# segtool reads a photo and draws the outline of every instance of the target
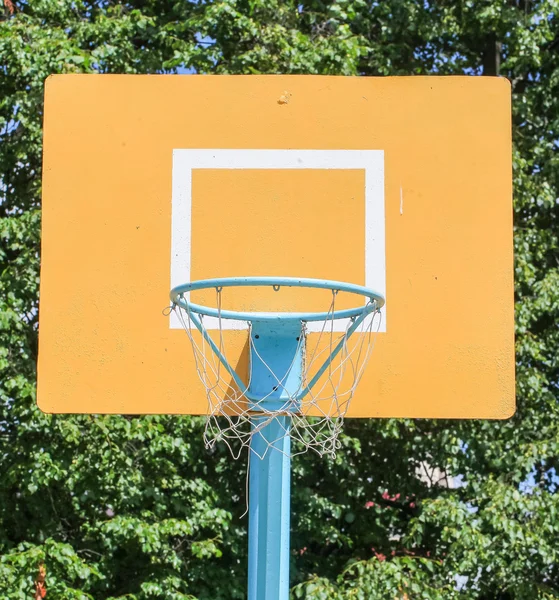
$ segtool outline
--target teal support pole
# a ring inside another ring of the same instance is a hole
[[[291,417],[282,416],[274,418],[266,424],[267,417],[254,417],[253,422],[253,431],[264,424],[263,428],[252,435],[249,465],[249,583],[248,600],[288,600],[289,595],[290,525],[290,437],[284,433],[289,430]]]
[[[298,409],[298,403],[294,399],[302,386],[303,346],[302,323],[271,323],[263,321],[253,323],[251,330],[250,385],[247,394],[253,411],[249,466],[249,521],[248,600],[289,600],[290,525],[290,435],[291,417],[289,413]],[[284,415],[270,417],[265,414],[266,409],[285,411]]]

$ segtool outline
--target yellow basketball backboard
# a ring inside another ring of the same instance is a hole
[[[505,79],[462,77],[355,78],[311,76],[183,76],[59,75],[47,79],[44,136],[43,229],[40,312],[38,403],[44,411],[82,413],[206,413],[206,395],[199,381],[187,339],[175,315],[163,315],[171,287],[195,279],[248,276],[289,276],[337,280],[369,286],[386,296],[381,327],[372,358],[353,398],[348,417],[505,418],[515,411],[510,89]],[[316,310],[314,295],[305,290],[286,296],[286,310]],[[247,331],[233,323],[224,333],[231,353],[241,356]],[[262,301],[256,290],[245,290],[231,297],[239,310],[256,309]]]

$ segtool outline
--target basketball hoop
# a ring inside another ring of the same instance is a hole
[[[202,280],[178,286],[171,291],[172,308],[176,311],[192,345],[199,377],[205,386],[208,403],[208,417],[205,432],[205,444],[210,447],[218,440],[226,442],[236,457],[245,445],[261,457],[272,447],[294,455],[312,448],[321,455],[335,453],[338,447],[338,435],[354,392],[373,349],[375,336],[380,326],[380,309],[384,304],[384,297],[363,286],[326,280],[268,277],[246,277]],[[278,293],[285,287],[315,288],[326,292],[325,310],[317,312],[250,312],[225,309],[223,303],[224,290],[233,287],[271,287]],[[249,375],[236,372],[227,354],[224,332],[226,320],[244,322],[248,328],[249,352]],[[190,292],[214,288],[216,296],[216,308],[193,303],[190,299]],[[337,298],[341,293],[357,295],[365,299],[365,303],[351,308],[337,308]],[[295,442],[294,450],[286,449],[281,440],[287,436]],[[261,435],[272,423],[277,427],[272,437]],[[250,443],[256,434],[260,440],[259,444]],[[212,330],[206,325],[211,319],[213,324]]]

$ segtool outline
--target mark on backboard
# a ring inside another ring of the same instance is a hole
[[[289,103],[290,98],[292,94],[288,91],[284,91],[282,95],[280,97],[277,102],[280,105],[285,105]]]

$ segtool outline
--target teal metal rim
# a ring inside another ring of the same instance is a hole
[[[304,278],[278,277],[232,277],[201,280],[183,284],[173,288],[170,293],[171,302],[190,312],[206,316],[250,322],[259,321],[265,321],[292,320],[304,322],[357,318],[365,312],[370,313],[371,309],[378,310],[384,305],[386,299],[382,295],[364,286],[344,282]],[[263,312],[248,312],[229,310],[221,310],[192,303],[184,296],[192,291],[214,288],[218,291],[227,287],[252,287],[271,286],[278,290],[282,287],[316,288],[356,294],[364,297],[369,301],[365,304],[354,308],[328,312],[304,312],[300,313],[286,312],[267,313]]]

